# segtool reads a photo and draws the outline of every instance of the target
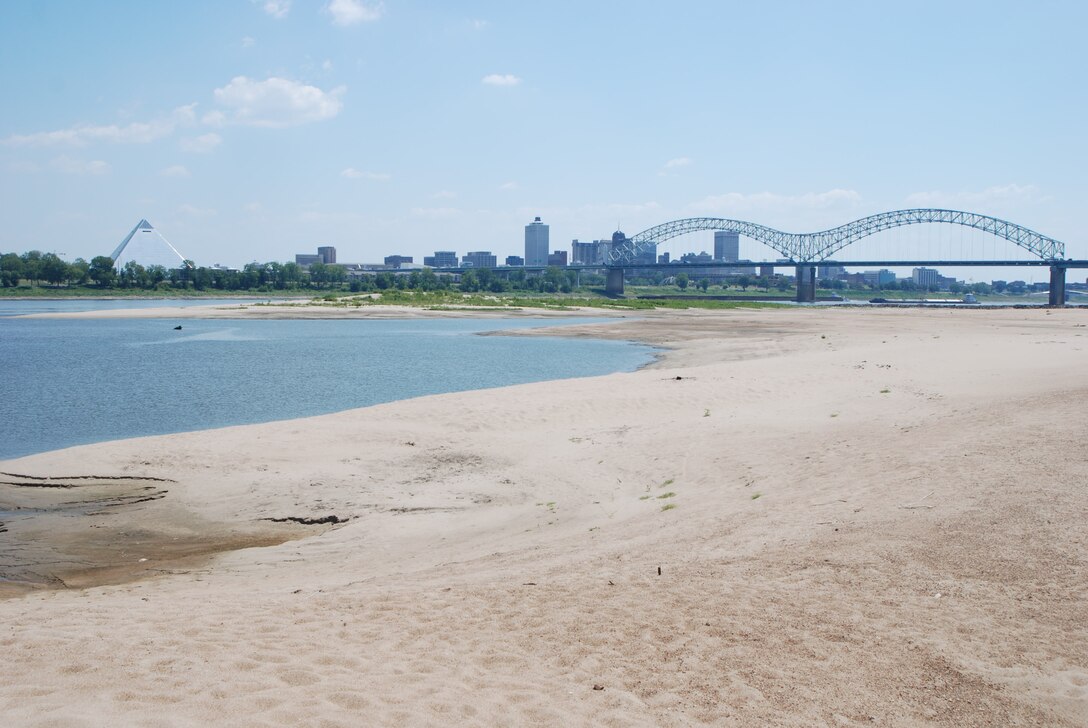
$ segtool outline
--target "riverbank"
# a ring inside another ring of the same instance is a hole
[[[635,373],[429,397],[308,419],[82,447],[0,463],[0,470],[38,478],[86,475],[162,479],[163,498],[125,505],[109,515],[131,568],[159,576],[97,587],[43,591],[0,602],[10,667],[0,685],[0,703],[12,724],[97,720],[137,724],[169,716],[172,723],[444,725],[937,724],[1080,724],[1088,709],[1088,651],[1079,635],[1088,620],[1083,515],[1088,509],[1081,422],[1088,398],[1082,375],[1088,356],[1088,318],[1080,311],[831,310],[640,311],[637,318],[581,325],[564,335],[636,339],[668,350],[655,365]],[[149,544],[198,532],[205,524],[239,534],[261,525],[301,529],[280,545],[225,551],[212,559],[175,562],[148,553]]]

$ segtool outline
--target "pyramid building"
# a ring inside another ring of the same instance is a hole
[[[113,259],[115,268],[121,270],[128,261],[134,261],[145,268],[154,265],[160,265],[168,269],[181,268],[186,258],[160,233],[145,219],[141,220],[109,256]]]

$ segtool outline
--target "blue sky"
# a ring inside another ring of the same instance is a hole
[[[619,225],[630,235],[667,220],[695,216],[733,217],[795,232],[823,229],[872,213],[906,207],[952,207],[1004,217],[1066,242],[1070,257],[1088,257],[1088,243],[1077,217],[1087,193],[1085,140],[1088,4],[1080,2],[674,2],[440,2],[329,0],[102,1],[10,0],[0,4],[0,192],[4,201],[0,251],[38,249],[88,258],[107,253],[144,217],[198,264],[283,260],[325,244],[336,246],[342,262],[374,262],[391,253],[421,256],[443,249],[522,253],[523,226],[539,214],[551,227],[552,248],[609,235]],[[680,238],[662,250],[710,249],[709,237]],[[760,260],[767,249],[742,242],[742,254]]]

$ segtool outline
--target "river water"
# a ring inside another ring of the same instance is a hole
[[[183,330],[174,330],[176,321],[163,319],[25,319],[0,315],[0,460],[92,442],[311,416],[418,396],[633,370],[652,359],[652,348],[626,342],[550,337],[476,336],[479,332],[591,322],[597,319],[503,320],[443,319],[415,320],[183,320]]]

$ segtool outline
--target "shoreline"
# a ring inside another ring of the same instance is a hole
[[[167,508],[234,529],[269,518],[343,519],[279,545],[223,551],[210,560],[161,568],[153,578],[81,589],[42,591],[0,602],[18,682],[0,683],[0,697],[14,702],[13,721],[71,719],[91,701],[102,714],[133,722],[171,695],[191,696],[171,708],[179,724],[195,724],[211,716],[282,723],[365,714],[375,723],[698,724],[927,723],[1076,725],[1088,709],[1088,648],[1076,637],[1088,617],[1082,515],[1088,506],[1078,428],[1068,426],[1088,404],[1082,371],[1088,359],[1088,317],[1078,310],[1004,310],[963,315],[954,310],[741,309],[650,312],[578,327],[577,335],[620,338],[669,347],[659,364],[635,372],[425,397],[305,419],[101,444],[3,462],[0,469],[41,477],[86,474],[169,479],[168,496],[100,517],[124,531],[152,508]],[[163,519],[175,537],[191,526]],[[135,533],[129,561],[141,558]]]

